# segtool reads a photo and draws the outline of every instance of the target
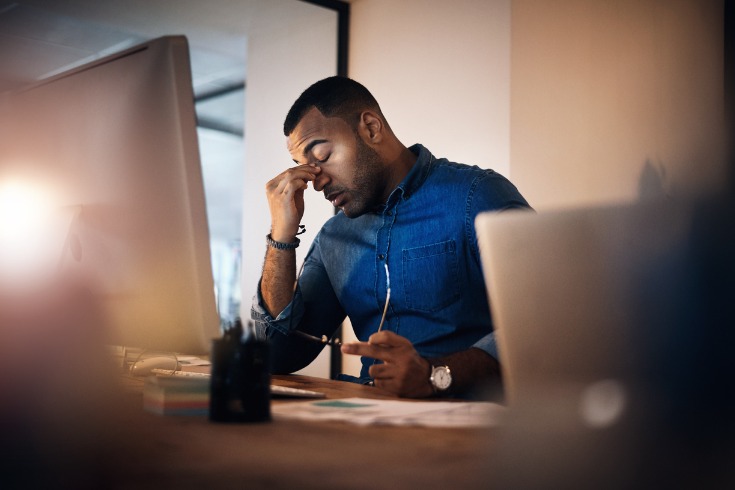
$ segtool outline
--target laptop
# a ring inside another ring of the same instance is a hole
[[[507,400],[512,403],[559,386],[582,388],[601,380],[635,377],[645,361],[639,356],[659,332],[641,330],[641,323],[659,313],[655,298],[671,286],[658,272],[664,270],[673,278],[683,273],[684,262],[675,259],[682,254],[691,219],[685,209],[672,203],[657,201],[637,204],[593,207],[542,212],[516,211],[480,214],[475,220],[484,274],[494,322]]]
[[[499,488],[631,488],[656,481],[679,458],[675,442],[677,420],[666,420],[672,416],[680,420],[686,400],[672,412],[671,401],[682,397],[683,379],[690,358],[684,332],[693,319],[687,299],[692,287],[689,255],[692,213],[685,205],[655,201],[623,205],[602,206],[541,212],[517,211],[479,214],[475,223],[503,374],[508,416],[499,433],[490,474]]]

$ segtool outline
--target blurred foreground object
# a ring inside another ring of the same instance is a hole
[[[116,404],[116,378],[104,348],[106,331],[103,318],[99,315],[93,295],[73,279],[59,274],[43,283],[35,283],[33,288],[14,289],[7,287],[0,289],[0,432],[3,436],[0,469],[4,488],[94,488],[101,486],[105,465],[111,461],[105,456],[110,452],[108,433],[117,426],[113,422]]]
[[[545,214],[501,217],[492,227],[493,235],[484,243],[483,260],[489,262],[488,281],[496,322],[500,352],[508,378],[509,411],[505,426],[499,430],[488,478],[495,488],[735,488],[735,471],[730,463],[735,455],[735,396],[733,343],[735,335],[735,204],[730,194],[689,203],[647,202],[612,208],[578,209]],[[513,232],[525,240],[513,243]]]

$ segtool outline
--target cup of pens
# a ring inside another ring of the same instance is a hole
[[[225,330],[223,337],[212,340],[209,420],[216,422],[262,422],[271,420],[270,401],[269,346],[267,342],[256,339],[252,324],[248,324],[248,329],[244,331],[239,317],[233,325]]]

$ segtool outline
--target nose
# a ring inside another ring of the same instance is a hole
[[[329,182],[329,177],[322,171],[315,179],[313,183],[313,187],[317,192],[321,192],[324,188]]]

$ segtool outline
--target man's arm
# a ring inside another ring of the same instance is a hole
[[[294,372],[308,365],[323,349],[323,344],[307,340],[297,335],[292,335],[293,330],[298,330],[318,338],[324,335],[331,337],[345,316],[320,259],[319,234],[317,234],[304,261],[304,268],[298,280],[299,284],[295,291],[291,302],[274,317],[266,309],[260,286],[253,300],[251,317],[254,321],[258,338],[268,339],[271,345],[271,357],[273,372],[279,374]]]
[[[314,245],[305,260],[304,274],[300,279],[302,286],[296,290],[296,254],[293,245],[299,244],[296,237],[304,211],[303,193],[308,186],[308,182],[315,179],[321,169],[311,165],[302,165],[286,170],[267,183],[266,190],[271,216],[271,228],[270,239],[278,243],[268,243],[261,280],[252,306],[251,317],[255,323],[257,337],[271,341],[271,368],[274,373],[289,373],[305,367],[319,354],[324,345],[307,341],[299,337],[290,335],[291,331],[297,327],[309,334],[320,336],[324,334],[330,335],[345,315],[340,309],[333,306],[337,302],[328,283],[324,284],[325,277],[318,266],[308,264],[310,255],[314,250]]]
[[[264,305],[263,305],[272,317],[277,317],[292,300],[294,291],[294,287],[296,280],[296,256],[295,249],[283,250],[268,246],[265,258],[261,282],[261,292]]]
[[[266,184],[266,191],[271,217],[271,239],[282,244],[297,244],[296,234],[304,212],[304,202],[303,193],[307,189],[309,181],[313,181],[321,169],[313,165],[301,165],[287,169]],[[296,273],[296,258],[294,249],[280,249],[270,246],[267,249],[261,282],[261,291],[265,308],[274,318],[289,304],[293,296]]]
[[[497,360],[479,348],[472,348],[443,357],[429,360],[420,356],[409,340],[390,331],[381,331],[370,336],[367,342],[358,342],[342,345],[342,353],[359,355],[381,360],[383,364],[375,364],[370,369],[370,375],[374,378],[376,386],[404,397],[419,398],[432,396],[434,391],[430,381],[432,366],[439,365],[448,365],[452,375],[452,386],[451,393],[463,393],[482,383],[500,383],[500,369]]]

